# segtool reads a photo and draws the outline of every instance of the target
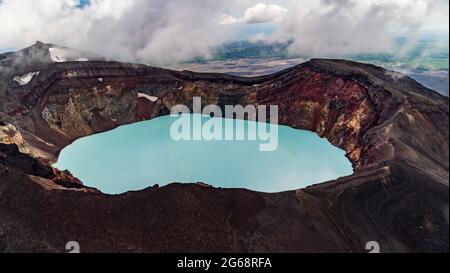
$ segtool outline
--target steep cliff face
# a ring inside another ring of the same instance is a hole
[[[187,71],[179,72],[138,65],[99,61],[54,63],[45,61],[9,68],[0,77],[0,198],[0,228],[4,234],[0,239],[5,251],[64,251],[65,241],[78,240],[85,251],[217,251],[362,252],[367,241],[379,241],[383,251],[448,251],[448,161],[448,99],[424,87],[407,77],[393,77],[389,71],[370,65],[346,61],[316,59],[269,76],[250,78],[235,77],[219,74],[201,74]],[[273,194],[266,194],[244,190],[218,189],[186,184],[177,184],[114,196],[109,196],[85,187],[68,173],[52,170],[47,164],[55,161],[61,149],[80,137],[112,129],[118,126],[167,114],[174,104],[192,105],[192,96],[201,96],[204,104],[279,105],[279,123],[295,128],[311,130],[345,150],[354,167],[355,175],[295,191]],[[32,71],[39,71],[27,85],[21,85],[12,78]],[[45,44],[37,44],[38,52],[49,50]]]

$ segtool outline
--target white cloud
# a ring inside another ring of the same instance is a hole
[[[31,45],[37,40],[54,43],[89,51],[111,58],[128,61],[133,61],[161,65],[185,61],[198,57],[206,56],[218,45],[231,38],[228,28],[219,27],[219,20],[227,0],[126,0],[91,0],[91,5],[81,9],[76,7],[78,0],[4,0],[0,3],[0,16],[1,20],[0,35],[0,48],[21,48]]]
[[[260,3],[246,10],[243,18],[243,22],[248,23],[264,23],[268,22],[281,21],[283,17],[288,10],[286,9],[274,4],[267,5]]]
[[[293,54],[320,56],[361,53],[369,53],[387,50],[391,50],[393,41],[399,30],[413,41],[421,29],[442,28],[448,30],[448,0],[323,0],[306,1],[286,0],[271,0],[271,4],[262,4],[255,0],[91,0],[91,5],[81,9],[75,7],[79,0],[0,0],[0,48],[21,48],[31,45],[37,40],[54,43],[93,52],[106,57],[124,61],[148,63],[155,65],[172,64],[210,55],[215,47],[232,40],[241,32],[245,32],[246,28],[265,27],[265,24],[251,25],[253,23],[277,22],[269,25],[275,29],[253,37],[267,43],[288,41],[292,42],[289,51]]]
[[[223,16],[221,23],[222,24],[247,23],[245,24],[261,23],[278,22],[282,20],[287,11],[287,9],[275,4],[268,4],[259,3],[247,9],[242,17],[238,18],[228,15]]]
[[[440,23],[434,24],[448,29],[448,0],[400,0],[396,1],[384,0],[317,0],[297,2],[295,6],[291,7],[273,35],[258,38],[268,42],[279,42],[292,41],[289,51],[293,54],[302,54],[312,56],[335,56],[346,54],[370,53],[388,51],[393,49],[394,39],[400,34],[406,36],[411,41],[411,45],[415,44],[420,31],[438,18]]]
[[[236,18],[230,15],[222,15],[222,17],[220,21],[220,24],[234,24],[239,22],[240,21]]]

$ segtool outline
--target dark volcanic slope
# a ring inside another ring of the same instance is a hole
[[[81,62],[51,63],[47,53],[49,45],[39,43],[24,51],[0,56],[0,252],[33,251],[63,252],[67,241],[76,240],[81,244],[82,251],[110,251],[155,252],[159,251],[310,252],[363,252],[367,241],[378,241],[383,252],[440,252],[449,250],[449,114],[448,99],[423,87],[408,77],[400,77],[375,66],[340,60],[314,60],[269,76],[254,78],[241,78],[218,74],[205,74],[172,71],[144,66],[109,62]],[[63,147],[80,137],[114,128],[118,126],[167,114],[171,106],[182,103],[190,106],[193,96],[202,96],[204,103],[229,104],[278,104],[280,109],[280,123],[316,132],[347,152],[355,167],[355,175],[295,191],[272,194],[266,194],[240,189],[219,189],[189,184],[177,184],[114,196],[104,195],[96,190],[83,187],[77,179],[49,167]],[[13,80],[14,76],[38,71],[29,84],[21,85]],[[140,92],[160,98],[155,102],[137,97]],[[18,61],[26,55],[30,62]]]

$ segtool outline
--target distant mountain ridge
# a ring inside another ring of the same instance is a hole
[[[29,47],[19,50],[16,52],[11,52],[0,54],[0,68],[3,73],[10,73],[25,72],[30,69],[44,65],[47,65],[56,62],[85,61],[105,61],[106,58],[87,52],[53,44],[37,41],[36,43]]]

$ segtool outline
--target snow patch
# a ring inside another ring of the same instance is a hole
[[[103,58],[101,58],[92,54],[92,53],[80,51],[62,47],[51,47],[53,48],[49,48],[49,50],[50,56],[53,62],[69,62],[71,61],[84,62],[92,60],[103,60]]]
[[[32,80],[35,75],[39,75],[40,72],[39,71],[37,72],[32,72],[25,74],[21,76],[16,76],[12,79],[16,82],[21,86],[26,85]]]
[[[62,48],[49,48],[50,56],[52,60],[52,61],[57,62],[65,62],[66,60],[65,55],[67,54],[67,50],[66,50]]]
[[[138,98],[145,98],[153,102],[156,102],[158,99],[159,98],[155,96],[151,96],[143,93],[138,93]]]

